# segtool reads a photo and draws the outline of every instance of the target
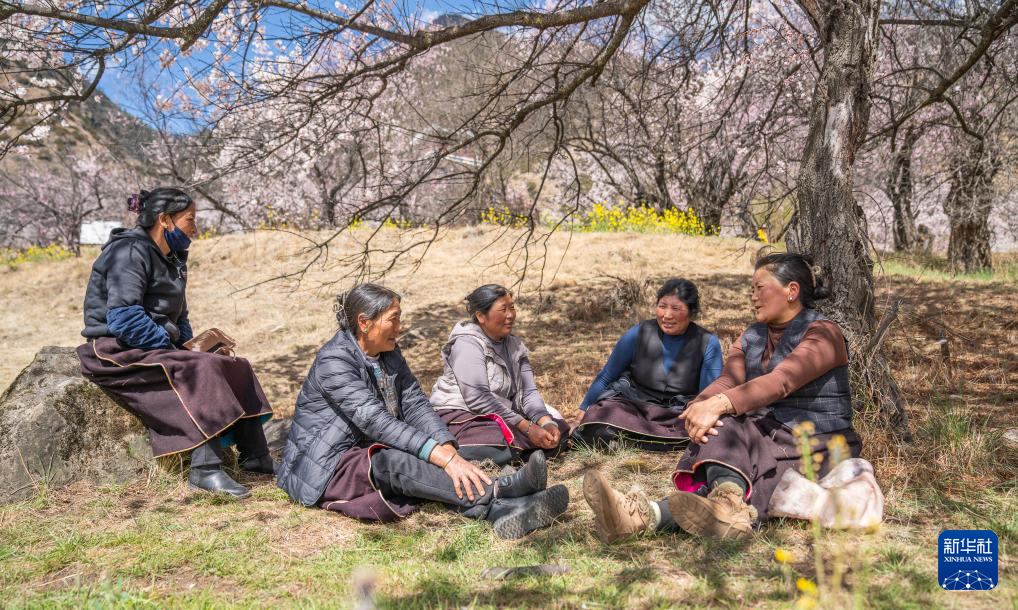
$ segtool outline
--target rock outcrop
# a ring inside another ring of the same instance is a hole
[[[60,486],[85,479],[98,484],[127,482],[156,468],[179,469],[181,462],[175,456],[159,459],[153,458],[147,430],[141,422],[119,405],[116,398],[82,377],[74,347],[43,347],[0,398],[0,504],[32,496],[42,486]],[[273,419],[265,423],[264,428],[270,451],[279,457],[289,431],[291,419]]]
[[[127,481],[155,466],[145,427],[100,388],[82,378],[74,348],[62,347],[44,347],[0,398],[0,503],[31,496],[39,486],[60,486],[79,480],[89,480],[98,483],[117,483]]]

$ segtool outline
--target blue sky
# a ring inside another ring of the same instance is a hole
[[[101,92],[129,113],[145,120],[139,98],[137,80],[133,73],[135,67],[130,63],[125,66],[108,65],[100,87]],[[444,14],[466,14],[495,9],[490,5],[478,2],[439,0],[406,0],[400,4],[403,12],[410,14],[420,11],[423,20],[430,21]],[[171,73],[164,73],[156,81],[163,88],[169,89],[173,87],[176,77]],[[275,26],[267,19],[267,37],[271,38],[275,28],[280,28],[278,20]],[[211,57],[207,52],[194,56],[197,61],[208,61]],[[186,131],[186,126],[174,125],[176,131]],[[174,70],[179,70],[186,64],[182,62],[175,65]],[[516,4],[530,4],[527,0],[517,0]],[[322,1],[325,7],[329,3]]]

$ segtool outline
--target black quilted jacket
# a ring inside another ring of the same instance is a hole
[[[283,453],[283,461],[276,483],[294,500],[306,506],[317,505],[345,450],[363,442],[375,442],[416,455],[430,438],[439,444],[455,443],[455,439],[435,412],[398,349],[380,354],[381,364],[387,373],[396,375],[400,418],[391,415],[385,406],[370,368],[354,338],[347,331],[340,331],[320,349],[299,394],[291,428]]]

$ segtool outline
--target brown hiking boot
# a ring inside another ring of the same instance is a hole
[[[620,539],[635,535],[648,529],[650,524],[650,510],[648,501],[642,493],[635,491],[625,495],[613,489],[606,479],[599,471],[589,470],[584,474],[583,489],[584,496],[595,515],[595,533],[603,543],[610,544]]]
[[[677,492],[670,495],[668,499],[669,509],[675,521],[682,529],[691,534],[723,539],[750,540],[753,534],[752,526],[758,515],[756,509],[743,500],[744,492],[738,485],[726,481],[711,491],[706,498],[693,493]]]

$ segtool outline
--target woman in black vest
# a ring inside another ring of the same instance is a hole
[[[574,441],[597,447],[605,447],[622,438],[644,449],[660,451],[676,451],[688,443],[688,437],[678,417],[689,401],[717,378],[722,369],[721,347],[717,337],[692,321],[700,311],[698,291],[693,283],[684,279],[669,279],[657,292],[656,319],[646,320],[632,327],[620,338],[607,362],[588,390],[580,407],[584,414],[573,435]]]
[[[89,341],[77,349],[83,375],[119,398],[122,404],[148,427],[154,456],[190,452],[190,488],[245,497],[251,492],[222,471],[222,445],[235,441],[240,452],[241,470],[273,475],[274,464],[270,458],[260,419],[271,417],[272,410],[247,360],[238,357],[185,350],[182,345],[193,337],[186,296],[188,246],[197,233],[196,205],[185,192],[174,188],[159,188],[130,197],[129,209],[139,215],[135,229],[115,229],[92,268],[85,295],[83,336]]]
[[[831,294],[810,258],[800,254],[776,253],[757,260],[751,299],[757,321],[732,345],[722,375],[694,399],[681,417],[694,443],[684,453],[672,478],[678,491],[660,502],[648,502],[641,495],[622,496],[597,471],[586,472],[583,494],[595,512],[598,536],[607,543],[638,532],[681,528],[692,534],[722,538],[749,539],[755,523],[766,519],[769,501],[785,471],[799,466],[801,459],[800,443],[793,430],[808,432],[820,477],[830,470],[832,449],[840,459],[859,456],[862,441],[852,427],[852,404],[849,384],[847,343],[838,325],[813,309],[815,301]]]
[[[294,500],[306,506],[315,506],[364,520],[390,522],[411,514],[423,501],[436,501],[471,518],[489,520],[497,536],[516,539],[540,527],[546,527],[568,507],[568,491],[562,484],[546,489],[548,467],[539,450],[520,471],[490,480],[481,470],[459,455],[457,442],[428,401],[395,342],[400,332],[401,312],[399,295],[383,287],[368,283],[357,286],[341,299],[336,315],[341,328],[318,352],[299,395],[277,482]]]

